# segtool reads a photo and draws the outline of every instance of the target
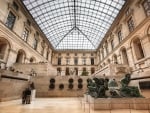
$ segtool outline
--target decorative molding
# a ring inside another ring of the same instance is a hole
[[[134,13],[134,9],[130,9],[130,10],[129,14],[125,16],[124,23],[126,23],[132,16],[133,18]]]
[[[10,51],[17,54],[18,52],[16,50],[10,49],[8,50]]]
[[[32,30],[31,31],[31,27],[26,23],[28,22],[24,22],[24,27],[29,30],[30,34]]]
[[[117,34],[121,29],[122,31],[122,26],[124,25],[120,24],[117,26],[116,27],[115,33]]]
[[[135,5],[140,8],[142,3],[144,2],[144,0],[141,0],[137,1],[137,3]]]
[[[8,9],[10,12],[11,10],[13,14],[16,15],[17,19],[19,19],[21,17],[19,13],[18,14],[18,10],[17,12],[12,6],[12,3],[8,3]]]

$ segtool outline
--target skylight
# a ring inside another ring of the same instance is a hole
[[[99,46],[100,42],[105,35],[118,13],[122,7],[125,1],[123,0],[23,0],[24,4],[31,14],[43,32],[56,50],[95,50]]]

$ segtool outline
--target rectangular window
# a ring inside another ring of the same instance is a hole
[[[68,57],[66,60],[66,65],[69,65],[70,63],[70,59]]]
[[[84,57],[82,60],[83,65],[86,65],[86,59]]]
[[[75,56],[77,56],[77,53],[75,53]]]
[[[132,17],[127,21],[129,30],[131,33],[134,29],[134,23]]]
[[[78,75],[78,68],[74,68],[75,71],[75,75]]]
[[[77,65],[78,65],[78,58],[75,58],[74,60],[74,64]]]
[[[65,75],[66,73],[66,75],[70,75],[69,68],[67,66],[66,71]]]
[[[58,58],[58,65],[61,65],[61,58]]]
[[[147,16],[150,16],[150,0],[145,0],[143,3],[143,5],[145,12]]]
[[[127,17],[131,12],[131,9],[129,7],[126,11],[125,15],[126,14]]]
[[[5,24],[8,28],[13,29],[14,24],[16,19],[16,16],[10,11],[8,15],[7,20]]]
[[[91,58],[91,65],[94,65],[94,58]]]
[[[122,40],[122,35],[121,31],[122,30],[118,31],[118,39],[120,43]]]
[[[57,75],[61,75],[61,68],[57,68]]]
[[[34,35],[33,47],[36,51],[38,44],[39,33],[37,31]]]
[[[114,48],[114,40],[111,40],[111,45],[113,51]]]
[[[49,51],[47,51],[46,57],[47,61],[49,57]]]
[[[95,68],[91,68],[91,74],[94,74],[95,72]]]
[[[103,47],[101,53],[102,51],[101,55],[102,53],[102,57],[104,60],[104,50]]]
[[[33,47],[35,50],[37,49],[38,41],[36,38],[34,38]]]
[[[84,66],[83,71],[86,71],[86,68]]]
[[[15,10],[18,11],[19,7],[18,6],[14,1],[13,4],[14,5],[12,5]]]
[[[29,35],[29,29],[28,31],[25,27],[23,34],[22,35],[22,39],[25,41],[27,41],[27,39]]]
[[[27,25],[30,26],[31,24],[31,23],[27,18]]]
[[[106,40],[105,44],[106,56],[108,53],[108,44]]]

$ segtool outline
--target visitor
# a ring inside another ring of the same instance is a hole
[[[22,95],[22,104],[25,104],[26,102],[26,90],[27,89],[23,90]]]
[[[30,100],[31,96],[31,89],[29,88],[27,88],[26,92],[25,90],[26,100],[26,104],[30,104],[31,102],[30,103],[31,99]]]

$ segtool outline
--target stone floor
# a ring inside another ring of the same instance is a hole
[[[104,110],[94,111],[90,109],[89,108],[89,104],[85,103],[84,103],[82,98],[36,98],[31,104],[23,105],[21,104],[21,100],[17,100],[6,102],[1,102],[0,105],[0,113],[150,113],[150,111],[146,110],[131,110],[127,109],[115,110],[110,110],[112,111],[107,110],[103,111]]]

